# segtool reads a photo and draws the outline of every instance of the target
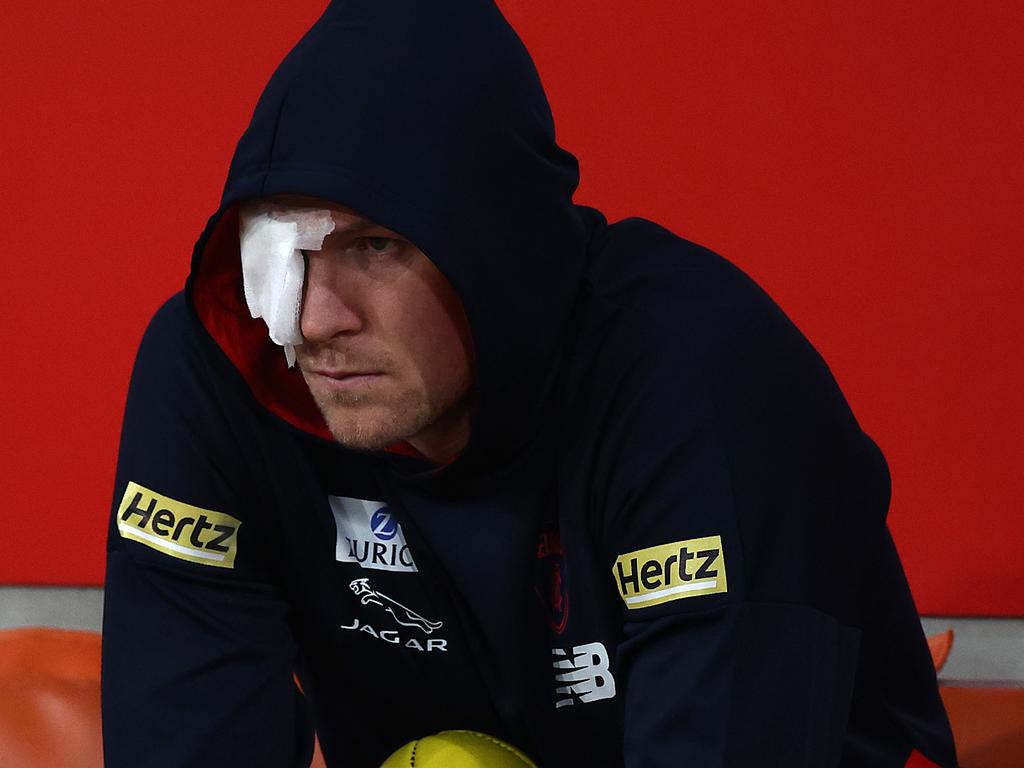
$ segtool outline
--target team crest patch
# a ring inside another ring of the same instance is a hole
[[[629,609],[642,608],[684,598],[727,592],[727,584],[725,560],[720,536],[709,536],[656,546],[620,555],[613,564],[613,572],[620,595]]]
[[[117,527],[122,538],[133,540],[171,557],[209,566],[233,569],[237,550],[237,534],[242,522],[230,515],[194,506],[160,494],[136,483],[129,481],[117,514]]]
[[[561,543],[558,529],[551,526],[545,526],[541,533],[536,554],[537,563],[535,588],[546,613],[551,630],[560,635],[564,632],[568,620],[569,610],[569,597],[566,582],[564,550]]]

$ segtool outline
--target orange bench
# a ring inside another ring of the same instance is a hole
[[[99,768],[102,764],[100,713],[100,635],[96,633],[54,629],[30,628],[0,630],[0,754],[5,768]],[[1024,765],[1024,688],[942,687],[942,691],[957,742],[962,768],[1007,768]],[[940,668],[952,644],[952,633],[944,633],[930,639],[936,667]],[[318,748],[311,768],[325,768]]]

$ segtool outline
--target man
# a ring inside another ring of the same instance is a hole
[[[274,74],[235,153],[221,205],[198,240],[186,289],[157,312],[140,346],[126,409],[110,532],[104,633],[104,726],[108,767],[206,765],[291,766],[307,764],[315,726],[329,766],[377,766],[401,744],[443,729],[468,728],[505,740],[545,766],[767,765],[850,766],[955,765],[954,750],[916,612],[885,523],[890,483],[882,454],[856,423],[826,365],[770,298],[728,261],[641,218],[608,224],[598,211],[572,204],[577,161],[555,143],[550,112],[529,56],[492,3],[482,0],[333,2]]]

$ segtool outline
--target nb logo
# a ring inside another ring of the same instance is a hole
[[[573,705],[577,699],[582,703],[614,698],[616,691],[614,678],[610,671],[608,654],[602,643],[596,642],[575,646],[571,650],[571,656],[562,648],[552,648],[556,685],[556,708]]]

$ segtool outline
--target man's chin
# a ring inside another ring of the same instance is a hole
[[[377,437],[358,434],[346,433],[341,433],[331,430],[335,441],[344,448],[354,451],[365,452],[382,452],[400,441],[400,439],[386,439]]]
[[[327,409],[321,408],[325,421],[335,441],[349,449],[363,451],[381,451],[417,433],[421,427],[418,419],[410,417],[410,413],[396,414],[387,409],[372,407],[339,407],[335,405]]]

